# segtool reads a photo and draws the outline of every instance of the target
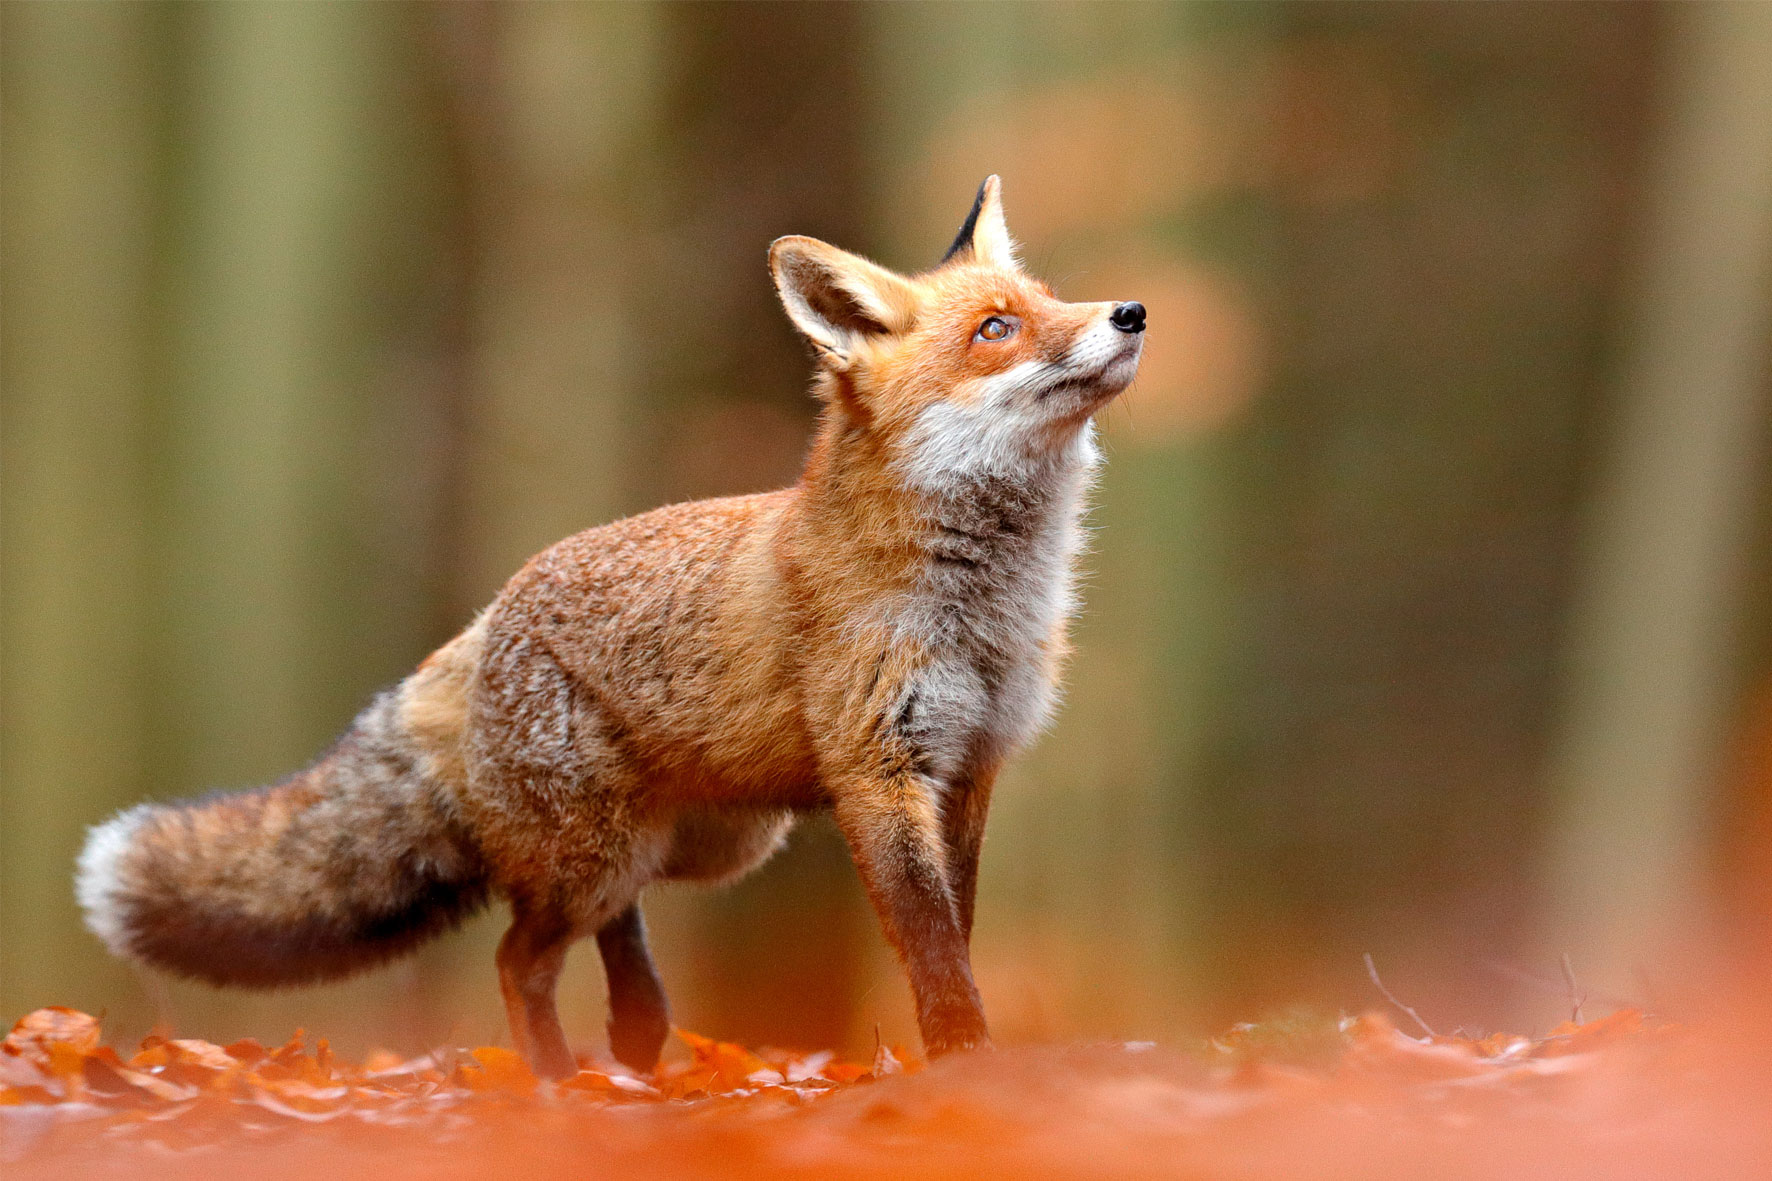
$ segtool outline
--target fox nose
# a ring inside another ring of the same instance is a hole
[[[1134,334],[1144,331],[1146,314],[1144,306],[1137,302],[1124,302],[1116,305],[1110,314],[1109,320],[1113,327],[1123,332]]]

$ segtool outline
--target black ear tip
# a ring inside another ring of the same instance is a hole
[[[985,179],[980,185],[971,209],[953,242],[943,257],[942,262],[946,263],[959,254],[971,249],[976,226],[991,183],[996,178],[994,175]]]

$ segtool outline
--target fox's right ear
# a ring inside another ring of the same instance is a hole
[[[958,234],[942,260],[943,264],[956,260],[972,261],[1011,270],[1019,269],[1015,244],[1007,229],[1002,206],[1000,177],[992,174],[981,184],[972,207]]]
[[[822,358],[839,371],[847,369],[858,346],[869,337],[905,331],[916,313],[916,295],[903,278],[865,259],[809,237],[791,236],[778,239],[770,246],[769,261],[776,288],[789,317],[818,350]]]

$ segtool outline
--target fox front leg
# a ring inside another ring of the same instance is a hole
[[[973,926],[979,864],[986,819],[997,769],[993,766],[979,769],[959,777],[943,792],[942,821],[951,889],[962,934],[969,941]]]
[[[981,1003],[972,975],[966,937],[952,891],[942,825],[932,786],[912,774],[854,780],[837,793],[836,817],[888,939],[906,967],[915,998],[920,1031],[927,1052],[933,1055],[988,1044],[989,1038]]]

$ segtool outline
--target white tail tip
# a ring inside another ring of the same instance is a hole
[[[75,878],[75,896],[85,915],[86,926],[117,956],[129,955],[129,941],[123,914],[123,887],[120,877],[120,863],[137,831],[153,805],[143,804],[120,813],[109,820],[88,830],[87,838],[77,862]]]

